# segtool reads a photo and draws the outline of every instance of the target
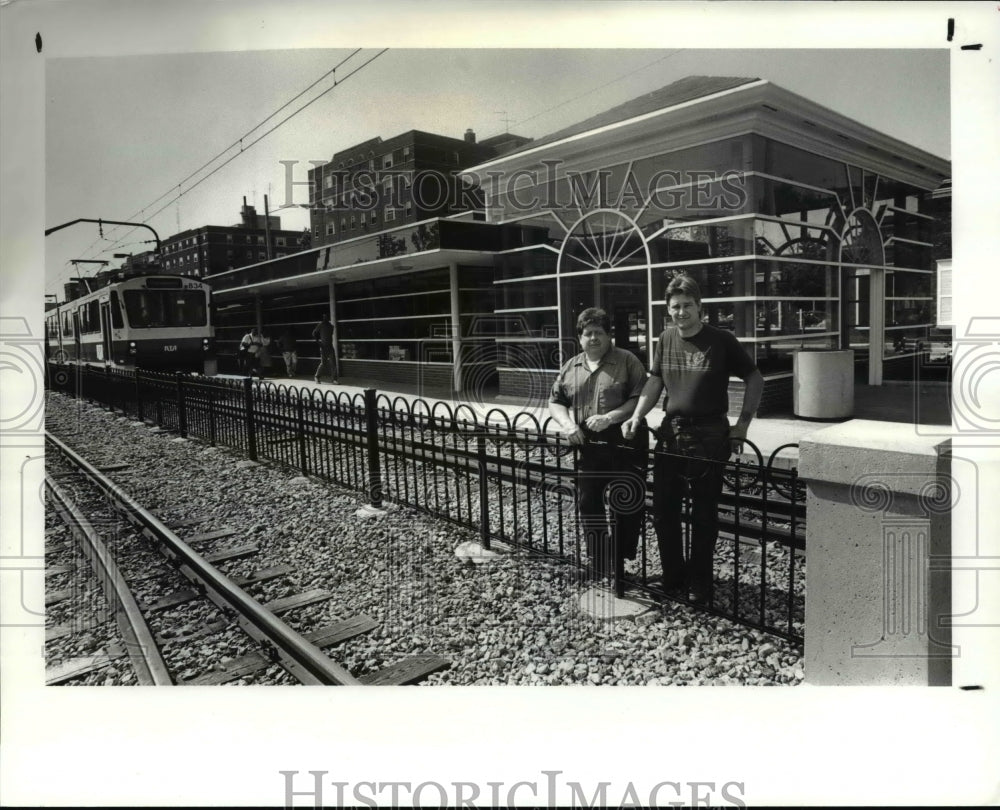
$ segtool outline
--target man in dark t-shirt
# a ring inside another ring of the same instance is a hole
[[[697,284],[688,276],[677,276],[668,285],[665,297],[672,325],[660,335],[647,380],[631,419],[622,426],[626,438],[655,404],[662,390],[666,390],[654,468],[654,520],[663,570],[663,585],[666,592],[686,591],[693,602],[702,603],[711,601],[714,549],[718,533],[718,505],[722,486],[724,463],[739,446],[758,407],[764,380],[754,363],[732,333],[704,324],[701,319],[701,295]],[[727,422],[729,377],[740,377],[746,384],[741,413],[735,426]],[[684,560],[681,520],[682,500],[686,489],[691,492],[691,558]]]

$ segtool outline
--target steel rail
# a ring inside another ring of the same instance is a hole
[[[45,475],[45,483],[47,490],[52,497],[56,509],[80,541],[85,555],[93,567],[98,580],[108,602],[115,606],[115,618],[126,643],[126,649],[139,685],[166,686],[174,683],[154,637],[132,593],[128,587],[107,547],[91,523],[53,479],[50,475]]]
[[[283,666],[303,683],[327,685],[360,685],[361,681],[334,662],[313,644],[307,641],[215,568],[189,546],[154,515],[137,503],[125,492],[59,439],[47,432],[46,437],[61,453],[121,505],[125,517],[138,526],[145,535],[159,544],[192,580],[223,611],[233,614],[245,631],[272,651]]]

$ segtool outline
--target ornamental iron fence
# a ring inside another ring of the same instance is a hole
[[[369,389],[361,395],[240,378],[217,378],[126,369],[49,364],[47,387],[87,400],[190,439],[235,449],[252,460],[268,461],[364,494],[373,507],[389,500],[474,531],[485,549],[497,543],[588,569],[588,556],[576,504],[579,451],[559,436],[551,419],[540,421],[527,412],[512,417],[497,407],[482,416],[468,406],[406,398]],[[656,599],[670,598],[799,643],[803,639],[805,570],[805,490],[792,460],[781,455],[795,444],[781,446],[765,461],[753,442],[745,441],[743,453],[726,462],[692,458],[650,449],[641,494],[643,513],[635,559],[618,559],[612,583],[619,596],[631,588]],[[653,472],[657,458],[683,461],[681,512],[683,543],[689,556],[692,537],[691,484],[700,475],[721,474],[723,483],[718,509],[718,536],[713,559],[713,588],[706,602],[665,588],[653,516]],[[604,494],[613,517],[617,494],[611,485]],[[609,523],[612,544],[617,542],[613,519]]]

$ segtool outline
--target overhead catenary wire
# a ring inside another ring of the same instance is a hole
[[[147,222],[185,195],[193,190],[238,157],[340,85],[355,75],[385,53],[388,49],[383,49],[341,78],[336,78],[336,71],[357,55],[362,49],[355,50],[322,76],[271,113],[224,149],[151,202],[129,217],[131,219],[142,215],[151,207],[179,189],[174,196],[153,213],[145,217],[141,222]],[[335,83],[290,113],[269,129],[248,143],[244,143],[247,138],[329,77],[333,73]],[[186,189],[182,189],[183,184],[222,158],[235,147],[240,147],[238,151]],[[84,251],[85,256],[103,241],[112,242],[111,247],[103,250],[105,252],[116,247],[135,230],[131,229],[114,241],[103,234]],[[57,286],[66,276],[65,270],[54,282]]]

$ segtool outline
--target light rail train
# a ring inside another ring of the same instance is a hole
[[[46,353],[50,362],[82,363],[154,370],[191,371],[214,375],[216,367],[214,336],[210,310],[210,287],[203,282],[186,276],[161,274],[136,276],[113,282],[46,311]]]

